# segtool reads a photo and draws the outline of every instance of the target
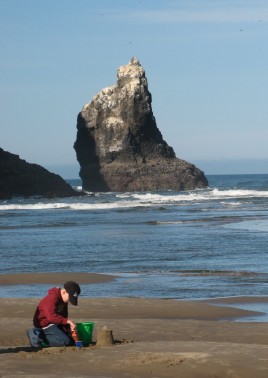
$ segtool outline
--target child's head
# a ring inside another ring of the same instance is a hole
[[[64,287],[61,291],[62,300],[66,303],[70,302],[73,305],[77,306],[78,298],[78,296],[81,292],[80,286],[75,282],[73,281],[69,281],[64,284]]]

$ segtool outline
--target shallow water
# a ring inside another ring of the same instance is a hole
[[[15,199],[11,201],[0,201],[0,273],[76,271],[114,274],[120,277],[113,282],[93,285],[82,285],[83,295],[87,297],[129,296],[162,298],[195,299],[237,296],[267,295],[268,275],[267,269],[268,237],[268,175],[232,175],[228,176],[208,176],[210,188],[186,192],[128,193],[99,193],[85,197],[49,200],[41,198]],[[3,285],[0,289],[0,297],[39,296],[42,291],[46,292],[47,286],[28,285],[16,287]],[[77,180],[71,180],[74,187],[82,184]]]

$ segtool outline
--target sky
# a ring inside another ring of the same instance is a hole
[[[90,101],[101,89],[116,84],[117,67],[127,64],[133,56],[137,57],[145,70],[152,98],[152,108],[156,121],[165,141],[174,149],[177,157],[191,162],[208,174],[268,173],[268,104],[268,0],[262,0],[62,0],[0,0],[0,122],[1,138],[0,147],[19,156],[29,162],[38,164],[66,178],[79,178],[79,166],[73,146],[76,139],[76,119],[83,106]]]

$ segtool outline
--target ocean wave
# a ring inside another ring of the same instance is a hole
[[[10,204],[0,205],[0,211],[15,210],[36,210],[63,209],[69,208],[70,206],[65,203],[34,203],[36,204],[30,203],[26,203],[24,204]]]
[[[203,190],[198,190],[186,192],[155,193],[126,193],[117,195],[118,198],[132,198],[138,200],[142,203],[152,203],[156,204],[163,203],[170,203],[188,201],[190,202],[195,201],[218,200],[223,198],[227,199],[238,198],[236,199],[249,198],[268,198],[268,191],[247,190],[243,189],[237,189],[221,190],[214,188],[215,189]]]
[[[204,217],[202,218],[198,217],[195,219],[172,220],[165,221],[157,220],[152,220],[145,222],[146,224],[153,225],[168,225],[185,224],[206,223],[211,223],[215,224],[216,222],[219,223],[236,223],[246,221],[253,219],[253,220],[258,219],[259,222],[260,220],[260,216],[257,217],[259,218],[253,217],[247,217],[239,215],[239,216],[234,215],[234,216],[229,215],[227,216],[223,215],[225,216],[218,216]]]
[[[234,198],[268,198],[268,191],[249,190],[243,189],[238,189],[220,190],[216,188],[212,190],[214,196],[218,199],[221,197]]]
[[[258,276],[261,274],[259,273],[247,271],[231,271],[211,270],[207,270],[203,269],[201,270],[181,270],[177,271],[180,275],[187,276],[220,276],[239,277],[245,277]]]
[[[42,210],[65,209],[81,211],[86,210],[103,210],[116,209],[134,207],[141,207],[141,203],[137,202],[113,202],[109,203],[68,203],[70,204],[62,203],[57,203],[49,204],[45,203],[31,204],[10,204],[0,205],[0,211],[25,210]],[[143,206],[149,206],[152,204],[143,204]]]
[[[58,202],[45,202],[40,201],[36,202],[32,199],[23,199],[19,202],[7,201],[0,203],[0,211],[25,210],[58,210],[62,209],[77,210],[97,210],[122,209],[144,207],[162,206],[181,205],[189,203],[196,204],[204,202],[213,202],[218,200],[223,201],[229,201],[227,205],[232,207],[236,207],[240,205],[240,201],[250,200],[254,199],[268,198],[268,191],[238,189],[220,190],[216,188],[213,189],[199,190],[184,192],[170,192],[154,193],[150,192],[144,193],[99,193],[94,196],[89,195],[80,200],[72,198],[58,200]]]
[[[247,271],[225,270],[216,270],[202,269],[168,270],[162,270],[154,269],[156,270],[151,269],[150,271],[142,270],[144,271],[130,272],[115,272],[116,276],[120,277],[135,277],[144,276],[151,277],[149,276],[169,277],[173,276],[192,277],[190,276],[196,277],[217,276],[222,277],[220,276],[227,277],[243,277],[247,278],[256,277],[263,277],[267,280],[268,273],[263,272]]]

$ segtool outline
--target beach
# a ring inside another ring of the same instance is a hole
[[[268,377],[268,323],[234,321],[252,315],[252,311],[237,309],[230,304],[224,307],[219,306],[212,301],[184,301],[169,299],[125,298],[80,298],[78,307],[69,306],[69,317],[77,322],[91,321],[95,323],[93,334],[93,344],[80,350],[74,347],[34,349],[30,347],[25,331],[32,326],[32,317],[39,299],[46,293],[40,293],[40,298],[1,298],[0,318],[1,322],[0,348],[1,354],[1,378],[24,377],[40,377],[49,378],[62,376],[67,377],[196,377],[230,377],[237,378]],[[104,325],[113,332],[115,343],[109,346],[96,346],[95,344],[99,331]],[[39,279],[48,284],[57,285],[71,277],[69,273],[42,274]],[[114,278],[106,275],[78,273],[74,279],[81,279],[84,283],[105,282]],[[18,283],[16,275],[1,275],[1,285]],[[35,284],[39,273],[21,275],[25,282]],[[254,297],[240,298],[246,302],[254,301]],[[218,299],[216,303],[224,303],[224,299]],[[268,298],[263,297],[266,302]]]

